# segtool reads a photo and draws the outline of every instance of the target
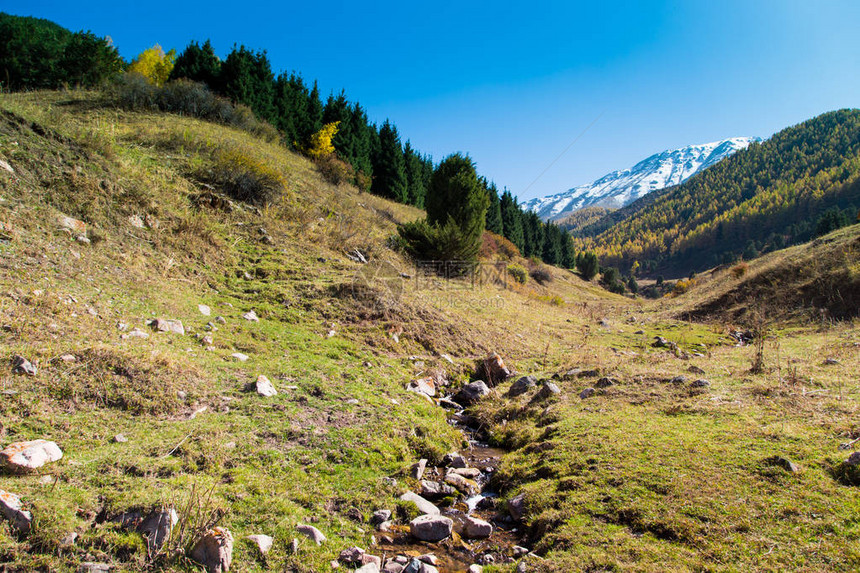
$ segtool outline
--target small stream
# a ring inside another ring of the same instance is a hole
[[[491,478],[498,467],[504,451],[490,446],[477,439],[477,432],[468,425],[469,418],[462,414],[462,410],[451,413],[448,420],[451,425],[461,430],[469,443],[469,448],[458,452],[466,459],[468,467],[478,469],[481,473],[475,478],[481,492],[469,497],[461,494],[451,507],[440,507],[441,514],[454,521],[454,535],[438,543],[421,542],[410,535],[408,525],[396,526],[389,533],[378,535],[377,551],[381,550],[387,559],[401,554],[412,558],[427,554],[434,554],[438,560],[436,566],[440,573],[465,573],[472,564],[485,565],[513,562],[514,547],[519,545],[519,534],[516,523],[512,521],[503,507],[496,508],[497,495],[490,487]],[[467,539],[463,537],[464,518],[469,515],[487,521],[493,525],[493,535],[484,539]],[[427,466],[424,475],[425,480],[444,481],[446,468]]]

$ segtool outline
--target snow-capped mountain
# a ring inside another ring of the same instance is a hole
[[[668,150],[651,156],[628,169],[610,173],[591,183],[573,188],[562,193],[529,200],[520,204],[523,209],[534,211],[544,220],[555,219],[582,208],[592,206],[620,208],[653,191],[681,183],[700,171],[711,166],[754,142],[761,142],[761,137],[739,137],[700,145],[694,145],[674,150]]]

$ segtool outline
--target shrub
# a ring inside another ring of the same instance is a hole
[[[471,237],[462,233],[459,225],[450,218],[445,225],[431,225],[425,220],[418,220],[403,224],[398,226],[398,232],[405,243],[407,252],[414,258],[420,260],[451,261],[473,261],[476,255],[476,248]]]
[[[109,98],[119,107],[132,110],[158,110],[157,99],[158,88],[147,80],[144,76],[134,73],[126,73],[119,76],[108,92]]]
[[[508,274],[516,281],[521,284],[525,284],[528,279],[527,271],[521,266],[517,264],[508,265],[507,270]]]
[[[732,267],[731,271],[730,271],[734,278],[738,279],[744,276],[748,269],[748,263],[742,262]]]
[[[479,253],[480,259],[491,259],[497,256],[506,260],[511,260],[516,257],[520,257],[520,252],[514,244],[506,238],[502,236],[489,231],[484,231],[482,238],[482,245]]]
[[[285,180],[279,172],[266,164],[237,149],[231,149],[218,154],[213,171],[213,180],[227,193],[238,200],[258,205],[264,205],[270,203],[284,190]]]
[[[322,176],[330,183],[334,185],[338,185],[343,182],[352,183],[355,178],[355,172],[351,165],[339,159],[333,154],[329,154],[318,157],[315,162]]]
[[[592,252],[584,252],[577,255],[576,265],[577,269],[585,280],[590,281],[599,273],[599,266],[597,256]]]
[[[530,276],[537,282],[542,285],[551,282],[553,278],[552,275],[546,267],[542,266],[534,266],[530,271]]]

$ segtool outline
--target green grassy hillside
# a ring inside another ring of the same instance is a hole
[[[526,560],[528,571],[622,571],[850,570],[858,568],[857,489],[836,480],[844,453],[838,444],[858,437],[857,329],[850,321],[816,330],[775,325],[764,349],[765,369],[749,372],[756,348],[733,346],[731,317],[705,324],[677,320],[680,305],[707,299],[694,288],[682,297],[650,303],[614,296],[566,271],[550,268],[551,281],[520,284],[490,270],[482,282],[426,280],[392,245],[397,223],[418,218],[423,212],[344,186],[329,185],[308,160],[242,131],[175,115],[124,112],[99,106],[91,92],[42,93],[1,96],[0,157],[14,172],[0,168],[0,349],[5,361],[21,354],[39,368],[34,377],[13,373],[11,363],[0,369],[0,446],[40,437],[58,442],[65,457],[31,474],[0,473],[0,489],[20,495],[34,516],[33,530],[23,537],[0,519],[0,564],[7,571],[77,571],[83,561],[107,562],[117,571],[199,571],[182,553],[149,557],[142,537],[110,521],[124,512],[172,505],[191,528],[170,547],[180,548],[195,527],[216,520],[236,538],[232,571],[328,571],[341,550],[356,544],[381,557],[380,536],[366,521],[375,509],[400,507],[398,527],[411,510],[395,498],[416,485],[408,470],[420,456],[437,463],[450,450],[469,448],[442,409],[404,388],[409,381],[443,369],[454,387],[470,379],[477,359],[497,350],[518,373],[554,379],[561,393],[547,399],[506,397],[504,384],[471,411],[489,438],[506,452],[493,485],[500,492],[499,520],[507,515],[504,501],[523,493],[526,513],[513,538],[540,557]],[[285,187],[270,205],[259,208],[228,199],[218,181],[225,154],[274,171]],[[515,571],[509,540],[489,550],[500,558],[484,571]],[[279,394],[268,399],[241,390],[261,374],[271,379]],[[275,538],[274,548],[264,559],[243,537],[261,532]],[[329,538],[319,547],[295,531],[298,523],[312,523]],[[155,331],[147,320],[181,319],[186,334]],[[784,455],[801,468],[790,474],[764,460]],[[579,393],[603,377],[614,380],[584,399]],[[445,553],[446,543],[419,545],[421,552]],[[673,349],[650,346],[658,334],[676,345]],[[87,226],[70,232],[66,216]],[[352,261],[357,248],[370,263]],[[242,318],[252,310],[260,321]]]

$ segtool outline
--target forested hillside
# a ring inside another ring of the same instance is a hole
[[[577,243],[580,248],[593,248],[605,263],[628,268],[638,261],[644,270],[687,272],[758,255],[804,241],[856,221],[860,195],[860,110],[841,110],[828,113],[784,130],[761,144],[755,144],[692,178],[683,184],[663,191],[656,197],[611,214],[584,230]]]

